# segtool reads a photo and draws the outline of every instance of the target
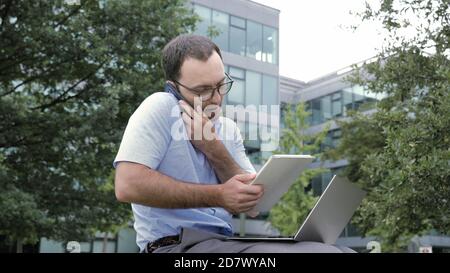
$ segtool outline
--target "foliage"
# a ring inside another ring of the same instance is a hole
[[[130,206],[118,203],[114,196],[112,163],[128,118],[146,96],[162,89],[164,77],[161,65],[160,51],[169,40],[181,33],[191,31],[196,21],[191,11],[187,9],[183,0],[144,0],[122,1],[116,0],[100,1],[82,1],[78,4],[69,5],[69,1],[46,1],[9,0],[0,2],[0,234],[12,241],[16,240],[33,243],[42,237],[60,240],[84,240],[98,231],[112,231],[130,220]]]
[[[435,1],[383,0],[378,8],[368,4],[362,18],[364,20],[381,21],[387,33],[385,47],[374,62],[367,63],[350,78],[351,83],[363,85],[372,92],[387,94],[386,98],[379,102],[376,114],[353,114],[351,121],[342,123],[342,137],[341,144],[335,152],[327,155],[335,159],[338,153],[350,161],[346,171],[351,180],[361,184],[369,193],[357,215],[355,222],[365,235],[374,235],[381,239],[385,249],[392,251],[401,251],[414,235],[421,235],[433,231],[444,234],[450,233],[450,107],[450,14],[450,2],[445,0]],[[414,28],[413,35],[404,29]]]

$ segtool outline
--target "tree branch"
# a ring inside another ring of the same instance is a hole
[[[88,79],[96,73],[107,61],[105,59],[97,68],[97,69],[88,74],[73,85],[70,87],[55,99],[52,101],[48,103],[38,106],[31,108],[33,110],[39,109],[42,110],[53,106],[59,103],[61,103],[73,98],[77,97],[86,91],[88,89],[85,89],[81,91],[75,95],[64,98],[64,96],[74,89],[82,82]]]
[[[78,12],[83,6],[85,2],[86,1],[81,1],[79,5],[78,5],[76,9],[71,12],[65,17],[54,26],[54,28],[55,28],[63,24],[71,17],[75,14],[78,13]]]
[[[62,61],[58,63],[52,64],[52,67],[56,67],[56,69],[51,70],[49,69],[38,75],[33,76],[23,81],[23,82],[16,86],[12,89],[4,93],[0,94],[0,98],[10,94],[14,92],[17,88],[36,79],[52,76],[51,75],[54,73],[58,70],[59,66],[70,61],[74,61],[70,58],[63,60]]]
[[[37,77],[38,79],[40,75],[38,76],[31,77],[17,85],[15,87],[8,91],[4,93],[0,94],[0,98],[8,95],[12,93],[18,88],[23,85],[28,83],[36,79]]]
[[[2,18],[2,20],[0,26],[1,27],[3,27],[3,25],[6,19],[6,17],[8,14],[9,10],[11,6],[11,4],[13,0],[9,0],[6,4],[5,6],[5,10],[1,18]]]
[[[16,61],[11,64],[8,64],[5,66],[0,67],[0,71],[7,70],[8,70],[9,67],[13,67],[17,65],[18,64],[22,63],[26,61],[34,61],[40,58],[41,57],[36,57],[28,58],[28,56],[25,57],[27,58],[23,58]],[[6,58],[0,59],[0,62],[4,63],[6,61],[11,59],[16,56],[18,57],[21,55],[13,55]],[[22,49],[16,49],[17,52],[21,50]],[[6,75],[4,74],[0,74],[1,75]]]

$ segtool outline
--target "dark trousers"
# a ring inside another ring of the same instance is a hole
[[[180,243],[161,247],[155,250],[153,253],[354,253],[356,252],[347,247],[331,245],[315,242],[300,242],[290,241],[286,242],[282,241],[239,241],[227,240],[227,237],[222,235],[188,228],[183,228],[181,235]]]

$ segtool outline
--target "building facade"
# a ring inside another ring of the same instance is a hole
[[[192,7],[201,20],[195,33],[200,35],[209,36],[221,49],[226,70],[234,80],[232,91],[224,98],[223,105],[239,105],[244,107],[249,114],[257,115],[263,112],[274,118],[275,122],[271,122],[270,118],[263,118],[251,121],[244,115],[236,115],[235,119],[243,135],[247,152],[253,163],[258,165],[262,158],[270,156],[270,151],[264,150],[265,140],[259,137],[261,126],[276,136],[279,132],[279,36],[279,11],[275,9],[250,1],[242,0],[221,1],[205,0],[192,0]],[[278,111],[270,111],[272,106],[278,107]],[[268,109],[260,112],[262,104]],[[250,139],[250,134],[258,136]],[[210,35],[213,31],[216,35]],[[226,115],[226,108],[223,109]]]

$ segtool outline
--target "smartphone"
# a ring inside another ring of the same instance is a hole
[[[164,90],[164,91],[169,93],[173,95],[174,95],[177,100],[184,100],[184,99],[179,92],[173,85],[169,83],[165,83]]]

